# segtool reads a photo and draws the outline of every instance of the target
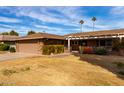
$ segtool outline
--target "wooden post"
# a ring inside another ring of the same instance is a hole
[[[98,47],[100,47],[100,41],[99,39],[99,43]]]

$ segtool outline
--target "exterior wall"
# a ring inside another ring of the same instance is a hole
[[[87,46],[92,46],[93,47],[97,46],[96,41],[97,40],[88,40],[87,42]]]
[[[43,39],[44,45],[64,45],[64,40],[51,39]]]

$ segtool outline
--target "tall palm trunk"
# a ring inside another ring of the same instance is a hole
[[[81,19],[79,23],[81,24],[81,32],[83,32],[83,27],[84,21],[82,20]]]
[[[95,22],[95,21],[93,21],[93,30],[94,32]]]
[[[93,30],[94,32],[95,22],[97,19],[94,17],[92,18],[93,24]]]
[[[81,32],[83,32],[83,24],[81,24]]]

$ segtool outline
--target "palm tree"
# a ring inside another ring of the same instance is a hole
[[[83,19],[82,21],[81,19],[79,23],[81,24],[81,33],[82,31],[82,26],[84,23]]]
[[[94,17],[92,18],[93,24],[93,30],[94,32],[95,22],[97,20],[96,17]]]

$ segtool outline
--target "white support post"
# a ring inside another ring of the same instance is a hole
[[[120,44],[122,41],[122,37],[120,35],[119,40],[120,38]]]
[[[70,40],[72,39],[68,38],[68,50],[70,53]]]

